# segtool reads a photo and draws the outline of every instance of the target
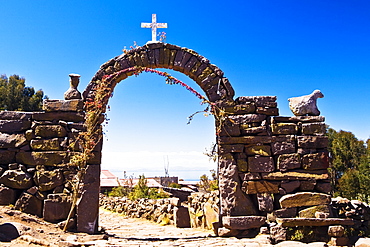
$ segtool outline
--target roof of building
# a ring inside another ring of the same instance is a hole
[[[116,176],[108,170],[101,170],[100,178],[103,179],[117,179],[118,177]]]
[[[133,187],[138,184],[139,180],[138,178],[135,178],[131,179],[119,179],[121,186],[125,186],[130,185],[131,187],[130,183],[132,183],[132,187]],[[153,188],[159,188],[164,187],[154,179],[152,178],[146,178],[147,182],[147,186]]]

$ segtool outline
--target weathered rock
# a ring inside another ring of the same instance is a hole
[[[186,228],[190,227],[190,219],[189,212],[187,208],[182,206],[178,206],[180,207],[175,207],[173,212],[174,214],[174,225],[177,227],[182,228]]]
[[[27,189],[31,187],[32,187],[33,183],[31,175],[19,169],[20,170],[6,170],[0,178],[0,182],[8,187],[15,189]]]
[[[276,218],[276,222],[280,224],[284,227],[306,226],[320,226],[339,225],[354,225],[354,223],[353,219],[332,218],[303,218]]]
[[[49,194],[46,200],[44,200],[44,204],[43,215],[44,220],[51,222],[57,222],[66,219],[68,215],[71,205],[69,198],[66,194]]]
[[[0,148],[9,148],[20,147],[26,144],[27,141],[24,134],[10,134],[0,133]]]
[[[298,214],[300,218],[316,218],[315,216],[316,212],[321,212],[330,214],[330,209],[328,205],[317,205],[319,206],[315,206],[304,209],[300,211],[299,212]]]
[[[14,190],[10,188],[0,185],[0,205],[7,205],[11,204],[14,205],[16,200],[17,192]]]
[[[221,218],[224,226],[229,229],[240,229],[245,230],[247,229],[258,228],[265,224],[266,222],[266,217],[260,216],[243,216],[235,217],[225,216]]]
[[[20,163],[33,166],[37,165],[54,166],[58,165],[59,164],[64,164],[68,163],[69,159],[69,156],[67,152],[63,151],[45,151],[43,152],[20,152],[16,154],[16,160],[19,164]]]
[[[274,155],[286,154],[295,153],[296,151],[296,146],[295,142],[275,142],[271,144],[272,150],[272,151]]]
[[[286,241],[287,239],[287,232],[286,228],[278,225],[270,228],[270,232],[272,241],[273,243],[277,243],[282,241]]]
[[[298,189],[300,186],[301,182],[297,180],[295,181],[291,181],[287,180],[289,181],[282,181],[280,187],[281,185],[281,189],[282,187],[286,193],[291,193]]]
[[[318,116],[320,115],[320,111],[318,110],[316,102],[318,98],[322,98],[325,96],[319,91],[321,90],[315,90],[314,92],[309,95],[297,97],[290,98],[288,99],[289,103],[289,106],[291,110],[295,116],[303,116],[307,115],[314,116]]]
[[[40,191],[46,191],[51,190],[57,187],[62,184],[63,184],[64,180],[63,173],[61,170],[57,169],[56,170],[50,171],[41,170],[36,172],[34,176],[34,180],[36,184],[37,184]]]
[[[10,133],[19,132],[27,129],[31,127],[31,121],[29,120],[0,120],[0,132],[6,133]]]
[[[219,222],[219,212],[218,208],[215,208],[213,204],[209,202],[206,202],[204,205],[204,210],[205,222],[207,229],[213,229],[214,224],[215,222]]]
[[[325,193],[329,193],[332,189],[331,184],[329,182],[323,183],[324,182],[319,182],[317,183],[316,184],[315,189],[319,192]]]
[[[42,217],[43,202],[36,197],[36,196],[23,192],[19,199],[16,201],[15,205],[15,209],[19,210],[23,212],[39,216],[40,217]]]
[[[271,124],[271,129],[273,134],[276,135],[288,135],[297,134],[298,130],[298,126],[296,124],[292,123],[274,123],[276,124]]]
[[[76,74],[69,74],[70,78],[70,87],[64,94],[64,98],[65,100],[78,99],[82,99],[81,93],[77,90],[77,89],[79,82],[80,75]]]
[[[220,152],[223,153],[229,153],[233,152],[233,153],[235,152],[240,153],[244,151],[244,145],[242,144],[237,144],[235,145],[222,145],[220,148]]]
[[[60,143],[58,138],[54,138],[52,139],[41,140],[35,139],[37,140],[31,140],[30,145],[33,150],[38,150],[51,151],[55,151],[60,150]]]
[[[40,136],[46,138],[64,137],[67,136],[67,132],[65,128],[63,126],[57,125],[40,125],[35,127],[35,134],[36,136]]]
[[[259,209],[260,211],[265,212],[272,212],[273,210],[273,199],[271,195],[272,194],[268,194],[264,193],[265,194],[257,194],[257,198]]]
[[[243,181],[242,189],[244,190],[246,194],[250,194],[267,193],[274,194],[279,193],[279,182],[265,181],[245,181],[244,183]]]
[[[345,232],[345,228],[341,225],[337,225],[333,226],[329,226],[328,231],[328,235],[334,237],[341,237],[343,236]]]
[[[15,162],[15,151],[4,150],[0,150],[0,164],[7,164]]]
[[[246,154],[251,156],[254,155],[267,156],[271,156],[271,147],[267,145],[249,145],[245,147],[245,152]]]
[[[256,106],[262,106],[262,107],[266,106],[270,106],[270,104],[268,103],[275,102],[277,98],[276,96],[240,96],[242,97],[238,97],[235,101],[240,104],[245,104],[249,102],[254,102]]]
[[[311,180],[307,180],[303,181],[300,182],[300,190],[303,191],[313,191],[315,187],[316,183],[316,180],[312,179]]]
[[[262,176],[263,179],[272,180],[321,180],[325,180],[329,179],[329,176],[326,171],[321,172],[316,174],[311,171],[312,172],[309,172],[301,170],[297,170],[295,171],[282,173],[282,172],[265,173]]]
[[[51,121],[57,119],[68,122],[82,122],[84,119],[84,112],[34,112],[33,115],[33,119],[39,121]]]
[[[216,234],[220,237],[228,237],[237,236],[239,233],[238,229],[230,229],[223,227],[222,227],[218,229],[218,234]]]
[[[258,173],[242,173],[244,174],[240,174],[240,177],[242,181],[256,180],[260,180],[261,179],[261,175]]]
[[[248,171],[251,172],[271,172],[275,170],[274,162],[272,157],[265,157],[255,156],[253,157],[248,157]]]
[[[238,169],[241,172],[247,172],[248,168],[248,164],[246,160],[247,159],[237,159],[236,161]]]
[[[285,171],[295,169],[299,169],[301,166],[301,158],[299,154],[295,153],[293,154],[285,154],[279,155],[277,163],[277,169],[279,169],[281,171]]]
[[[349,238],[347,237],[332,237],[330,241],[330,244],[334,246],[348,246],[349,244]]]
[[[330,159],[327,152],[321,152],[319,153],[311,154],[307,154],[303,156],[302,161],[302,167],[307,170],[319,170],[326,169],[328,168],[330,163]]]
[[[277,218],[292,218],[296,217],[297,213],[297,208],[295,207],[291,207],[293,208],[287,208],[275,210],[273,211],[273,215]]]
[[[43,110],[47,111],[45,112],[62,111],[66,112],[71,111],[76,111],[74,112],[82,111],[83,107],[83,100],[77,99],[73,99],[71,100],[44,100],[43,105]]]
[[[298,192],[298,193],[286,195],[282,197],[279,201],[281,207],[283,208],[287,208],[303,206],[312,206],[330,204],[331,200],[331,199],[330,195],[320,193],[308,192]]]
[[[15,225],[15,223],[4,223],[0,225],[0,242],[9,242],[19,237],[20,235],[20,233]]]
[[[328,146],[328,137],[326,136],[297,136],[297,141],[298,147],[308,149],[314,149],[327,148]]]
[[[324,135],[326,131],[326,127],[325,123],[321,122],[317,123],[303,123],[302,126],[302,133],[305,135]]]
[[[255,122],[261,122],[266,119],[266,115],[260,114],[246,114],[242,115],[232,115],[228,117],[236,124],[257,123]]]

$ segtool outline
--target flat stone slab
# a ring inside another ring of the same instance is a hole
[[[297,192],[299,193],[285,195],[279,199],[280,207],[285,208],[299,207],[306,206],[326,205],[330,204],[331,198],[331,196],[326,194],[313,192]]]
[[[260,216],[226,216],[222,217],[223,226],[230,229],[239,229],[243,230],[262,227],[261,226],[266,223],[266,217]]]
[[[276,222],[280,224],[284,227],[306,226],[321,226],[340,225],[354,225],[353,219],[332,218],[276,218]]]

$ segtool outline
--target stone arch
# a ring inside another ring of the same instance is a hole
[[[94,97],[94,92],[95,88],[101,81],[103,77],[125,69],[137,67],[162,68],[171,69],[182,73],[188,76],[192,79],[199,85],[206,95],[209,101],[214,102],[221,100],[228,100],[234,98],[234,91],[228,79],[224,75],[223,71],[213,64],[207,59],[196,52],[187,48],[180,47],[175,45],[162,43],[150,43],[143,46],[130,50],[125,53],[114,58],[103,64],[87,86],[83,94],[85,100]],[[120,81],[125,79],[133,73],[124,73],[115,79],[113,87]]]

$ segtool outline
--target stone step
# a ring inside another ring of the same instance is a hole
[[[266,217],[260,216],[223,216],[222,219],[223,226],[229,229],[238,229],[243,230],[262,227],[261,226],[266,223]]]
[[[333,218],[276,218],[276,222],[280,224],[284,227],[306,226],[321,226],[340,225],[354,225],[353,219]]]

